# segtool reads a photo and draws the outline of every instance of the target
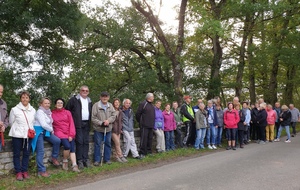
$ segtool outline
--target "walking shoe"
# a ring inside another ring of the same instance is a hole
[[[29,179],[30,178],[28,172],[23,172],[22,175],[23,175],[23,179]]]
[[[124,157],[121,157],[121,160],[125,163],[129,161]]]
[[[140,157],[142,159],[146,158],[145,157],[145,155],[144,154],[140,154],[139,158]]]
[[[292,134],[291,137],[294,137],[296,135]]]
[[[288,138],[285,142],[286,143],[290,143],[291,142]]]
[[[265,142],[261,140],[259,143],[260,144],[264,144],[262,145],[267,144]]]
[[[260,142],[260,140],[258,140],[255,142],[259,144]]]
[[[121,158],[118,157],[116,158],[117,162],[124,163]]]
[[[244,147],[241,143],[240,148],[244,148]]]
[[[57,159],[52,157],[52,159],[51,157],[48,161],[55,166],[60,166],[60,165]]]
[[[78,161],[77,164],[79,169],[83,169],[84,167],[84,165],[82,161]],[[95,164],[95,163],[94,162],[94,164]]]
[[[21,181],[23,181],[23,177],[22,172],[18,172],[16,175],[16,180]]]
[[[236,147],[234,146],[233,145],[232,150],[236,150]]]
[[[91,167],[91,164],[89,160],[85,160],[87,161],[83,162],[84,167],[89,168]]]
[[[212,145],[212,148],[216,150],[218,148],[214,145]]]
[[[273,141],[275,142],[279,142],[281,140],[278,138]]]
[[[45,177],[46,178],[50,177],[50,174],[45,171],[46,172],[38,172],[38,176],[41,177]]]
[[[139,159],[139,160],[144,158],[140,157],[142,156],[136,156],[138,157],[134,157],[134,159]]]
[[[62,169],[67,171],[68,169],[68,161],[63,161],[62,168]]]
[[[217,147],[222,148],[222,145],[220,144],[218,145],[217,146]]]
[[[93,166],[94,165],[95,166],[99,166],[101,164],[98,162],[94,162]]]
[[[106,161],[103,163],[110,165],[113,163],[109,160],[107,161]]]
[[[78,170],[78,165],[74,165],[76,166],[72,166],[72,171],[76,172],[80,172],[79,168]]]
[[[226,150],[230,150],[231,148],[231,146],[227,146],[226,149]]]
[[[213,149],[211,145],[208,145],[208,149]]]

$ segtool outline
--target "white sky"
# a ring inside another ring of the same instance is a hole
[[[147,2],[152,8],[155,14],[156,13],[157,14],[159,10],[160,5],[160,1],[162,2],[162,6],[161,7],[159,16],[160,20],[164,22],[166,24],[165,25],[161,27],[165,30],[171,30],[172,32],[176,32],[177,30],[178,24],[178,20],[176,20],[178,13],[181,1],[182,0],[147,0]],[[111,0],[125,7],[127,6],[131,6],[131,1],[129,0]],[[90,0],[91,4],[96,6],[102,4],[102,0]]]

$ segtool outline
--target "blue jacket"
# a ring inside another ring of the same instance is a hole
[[[123,114],[122,121],[122,128],[123,126],[122,130],[125,131],[132,132],[134,129],[134,114],[131,108],[127,109],[129,110],[124,110],[123,108],[122,113]]]
[[[216,126],[218,125],[218,116],[217,115],[215,106],[213,106],[212,109],[212,113],[209,112],[211,112],[208,107],[206,108],[208,115],[209,118],[210,113],[213,120],[213,125]]]

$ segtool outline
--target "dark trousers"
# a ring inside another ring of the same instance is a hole
[[[32,139],[14,138],[13,136],[12,140],[13,154],[13,162],[16,173],[22,172],[26,172],[28,171],[29,159],[30,152]],[[22,162],[21,159],[21,151],[22,153]]]
[[[297,122],[291,122],[292,132],[293,135],[296,135],[296,126]]]
[[[238,139],[241,146],[244,142],[244,132],[246,131],[242,130],[238,130]]]
[[[250,131],[251,135],[251,139],[254,140],[258,140],[259,136],[259,131],[258,126],[259,125],[255,124],[252,123],[250,128],[251,132]]]
[[[266,131],[265,130],[266,126],[261,126],[257,127],[259,128],[258,132],[259,130],[259,135],[258,136],[259,140],[265,141],[266,139]]]
[[[280,124],[281,123],[277,122],[275,124],[275,140],[277,138],[281,138],[279,137],[278,136],[278,135]]]
[[[77,162],[87,162],[89,159],[88,155],[89,147],[89,134],[90,130],[89,123],[88,121],[82,121],[81,126],[81,128],[76,128],[76,135],[75,139],[76,147],[76,154]]]
[[[186,132],[186,135],[183,141],[183,144],[186,145],[192,145],[192,147],[195,143],[196,131],[195,124],[194,126],[193,122],[189,121],[185,121],[187,122],[184,122],[186,129],[185,128]]]
[[[144,155],[151,154],[152,152],[152,148],[153,132],[153,128],[147,128],[142,126],[140,130],[141,134],[140,147],[140,151],[139,153]]]
[[[183,145],[182,138],[181,126],[177,126],[175,133],[175,145],[176,143],[177,147],[181,147],[182,149]]]

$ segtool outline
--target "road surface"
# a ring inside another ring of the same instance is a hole
[[[300,190],[300,135],[291,139],[292,143],[285,143],[283,138],[278,142],[270,143],[263,145],[252,143],[243,149],[222,151],[187,160],[165,165],[161,167],[146,170],[115,177],[72,188],[69,190],[96,190],[100,189],[107,190],[164,190],[238,190]]]

